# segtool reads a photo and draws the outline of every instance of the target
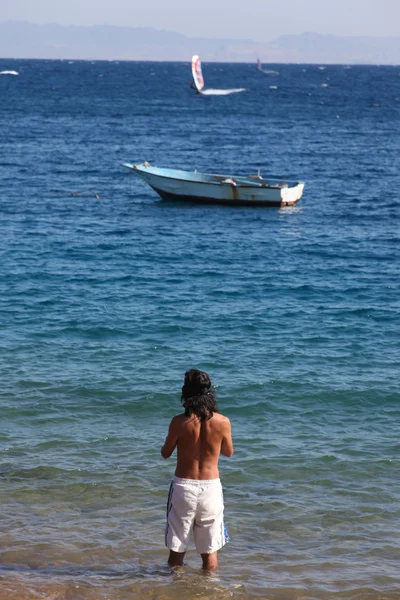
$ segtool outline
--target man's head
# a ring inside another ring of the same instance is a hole
[[[210,378],[207,373],[195,369],[191,369],[185,373],[185,377],[184,384],[182,388],[182,393],[181,400],[187,416],[194,414],[204,421],[212,417],[213,413],[218,411],[215,398],[215,393],[212,389],[212,384]]]

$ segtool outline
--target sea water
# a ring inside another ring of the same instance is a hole
[[[253,64],[204,64],[206,87],[247,89],[229,96],[201,97],[190,88],[190,63],[2,60],[0,70],[18,72],[18,77],[0,76],[0,273],[1,364],[0,495],[0,599],[107,600],[220,598],[284,600],[329,599],[396,600],[400,598],[399,288],[400,144],[400,67],[358,66],[270,65],[270,73],[259,72]],[[175,461],[159,456],[171,417],[181,410],[180,391],[186,369],[205,369],[213,379],[221,412],[231,419],[236,454],[220,462],[230,542],[220,553],[220,568],[214,575],[203,576],[193,544],[187,554],[185,567],[173,573],[166,565],[164,534],[167,492]],[[158,166],[233,174],[257,174],[305,181],[304,195],[296,208],[274,209],[203,206],[162,201],[120,163],[147,161]]]

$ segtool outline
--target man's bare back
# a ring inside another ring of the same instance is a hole
[[[196,480],[207,480],[219,478],[218,461],[220,454],[229,457],[233,455],[233,447],[230,422],[228,418],[219,413],[214,413],[212,417],[203,422],[195,415],[187,416],[183,413],[175,416],[171,422],[166,440],[161,450],[163,458],[169,458],[177,446],[177,463],[175,474],[178,477]]]

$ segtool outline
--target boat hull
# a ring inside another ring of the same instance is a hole
[[[304,183],[298,182],[292,185],[284,184],[267,185],[263,179],[238,177],[233,178],[229,176],[205,174],[169,169],[162,169],[145,164],[137,165],[124,164],[153,189],[161,198],[168,200],[203,203],[204,204],[220,204],[232,206],[257,206],[276,207],[295,206],[302,194]]]
[[[155,187],[151,186],[154,190],[163,200],[188,202],[213,205],[240,206],[244,206],[253,207],[257,206],[270,207],[280,207],[293,206],[297,204],[298,200],[287,202],[280,200],[251,199],[235,198],[218,198],[195,195],[188,195],[176,194],[158,189]]]

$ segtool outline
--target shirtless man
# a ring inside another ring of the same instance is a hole
[[[228,540],[223,518],[224,503],[218,468],[219,454],[229,457],[233,454],[230,420],[218,412],[215,396],[209,376],[204,372],[192,369],[186,373],[181,399],[185,412],[177,415],[171,421],[167,437],[160,453],[165,458],[169,458],[177,446],[177,464],[174,477],[169,490],[165,542],[170,551],[168,562],[170,566],[182,566],[192,529],[197,550],[201,555],[204,569],[210,570],[218,567],[217,552]]]

